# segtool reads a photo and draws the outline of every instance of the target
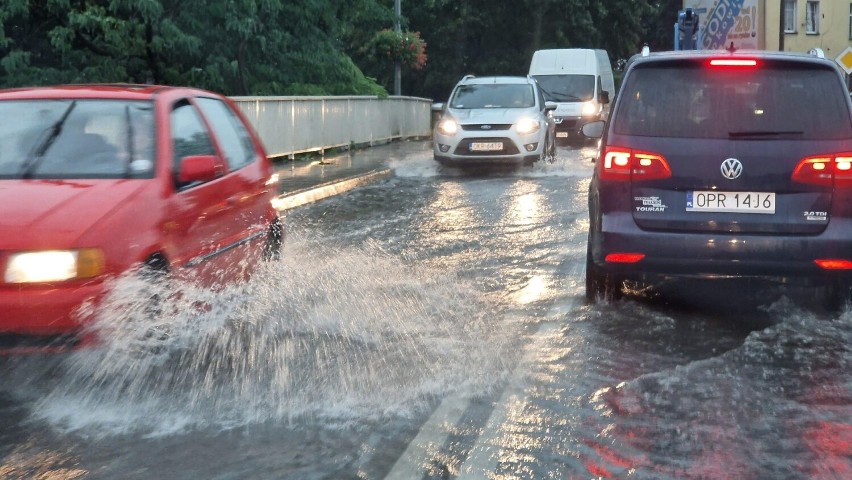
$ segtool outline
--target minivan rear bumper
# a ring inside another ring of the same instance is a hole
[[[835,218],[829,227],[820,235],[747,235],[735,233],[698,233],[646,231],[637,228],[628,215],[627,221],[615,222],[622,228],[593,234],[591,240],[591,260],[601,269],[624,279],[646,280],[651,277],[722,278],[772,277],[784,282],[805,285],[821,285],[839,280],[852,281],[852,270],[828,270],[815,264],[816,259],[837,259],[852,260],[852,241],[840,232],[852,230],[852,222]],[[606,261],[606,256],[615,253],[639,253],[645,256],[636,263],[615,263]]]

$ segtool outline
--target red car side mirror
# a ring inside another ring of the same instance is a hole
[[[180,171],[178,178],[178,182],[183,185],[196,182],[205,182],[210,181],[220,176],[221,170],[219,166],[220,163],[215,155],[194,155],[181,158]]]

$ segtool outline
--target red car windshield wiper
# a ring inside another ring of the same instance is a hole
[[[33,174],[41,163],[45,154],[52,144],[61,133],[64,124],[76,105],[77,101],[75,99],[69,106],[58,120],[44,131],[49,132],[45,138],[39,142],[35,143],[26,158],[19,171],[21,178],[26,179],[32,178]]]

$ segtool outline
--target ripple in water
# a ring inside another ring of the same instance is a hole
[[[281,261],[266,265],[250,282],[216,292],[180,285],[155,316],[150,311],[147,294],[141,294],[139,281],[131,277],[117,280],[93,327],[103,339],[101,346],[71,354],[62,364],[59,382],[34,410],[43,418],[67,429],[117,433],[140,430],[155,435],[197,427],[230,428],[262,422],[315,418],[344,423],[359,419],[409,415],[427,406],[432,398],[454,391],[485,392],[505,375],[500,352],[509,334],[501,332],[479,293],[452,274],[406,264],[373,246],[337,249],[291,240]]]

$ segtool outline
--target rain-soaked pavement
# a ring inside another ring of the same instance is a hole
[[[119,279],[97,325],[110,339],[99,348],[60,355],[0,358],[0,478],[89,479],[404,479],[483,478],[498,479],[651,478],[852,479],[852,310],[830,315],[780,290],[748,303],[728,290],[697,291],[691,303],[660,302],[641,294],[608,304],[588,305],[583,301],[583,271],[587,225],[586,195],[591,167],[589,149],[560,148],[558,160],[515,171],[463,174],[434,165],[427,141],[393,147],[386,163],[394,171],[390,178],[287,212],[289,232],[283,258],[247,283],[215,294],[186,288],[157,321],[148,318],[131,279]],[[146,338],[145,331],[164,323],[165,334]]]

